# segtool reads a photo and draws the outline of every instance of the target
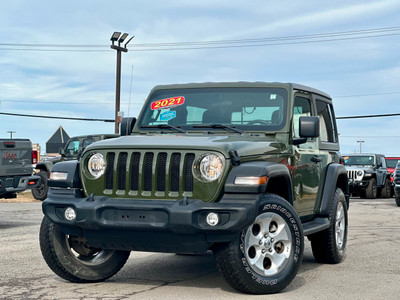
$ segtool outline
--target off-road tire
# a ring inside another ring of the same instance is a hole
[[[39,182],[37,186],[31,190],[33,197],[37,200],[43,201],[44,200],[47,198],[48,190],[49,189],[48,184],[49,173],[46,171],[41,171],[36,175],[40,176]]]
[[[243,230],[238,234],[236,239],[230,243],[222,244],[213,249],[218,269],[223,277],[231,287],[242,292],[254,294],[264,294],[275,293],[283,289],[290,284],[296,275],[303,257],[304,243],[304,239],[301,222],[293,208],[286,200],[279,196],[274,194],[265,194],[262,199],[258,214],[253,224]],[[273,264],[277,269],[271,268]]]
[[[85,243],[83,237],[81,239],[64,234],[58,226],[50,221],[47,217],[44,217],[41,224],[40,231],[40,246],[42,254],[47,264],[53,272],[62,278],[75,283],[96,282],[103,281],[117,273],[123,266],[129,257],[130,251],[107,250],[92,248]]]
[[[365,190],[365,197],[368,199],[375,199],[377,196],[377,185],[376,180],[375,178],[371,178],[369,181],[368,187]]]
[[[347,205],[345,197],[343,192],[340,188],[336,188],[330,209],[329,215],[330,225],[328,229],[309,236],[314,257],[318,263],[323,263],[336,264],[341,262],[345,255],[347,240],[348,222]]]
[[[391,195],[391,184],[389,179],[385,179],[385,181],[384,185],[381,190],[380,196],[383,198],[389,198]]]
[[[396,197],[395,195],[395,201],[397,206],[400,207],[400,197]]]

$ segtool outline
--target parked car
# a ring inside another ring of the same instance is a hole
[[[395,201],[398,207],[399,205],[400,207],[400,160],[396,165],[396,167],[394,173],[394,191]]]
[[[397,162],[399,162],[400,161],[400,157],[398,156],[394,157],[386,157],[386,162],[388,171],[390,175],[391,185],[391,197],[393,196],[394,192],[394,171],[396,167]]]
[[[78,136],[70,138],[64,148],[60,148],[59,152],[61,156],[37,163],[35,167],[36,174],[40,177],[40,181],[36,187],[31,189],[33,197],[38,200],[42,201],[47,198],[48,188],[48,181],[50,172],[53,165],[59,162],[63,161],[76,160],[85,148],[89,145],[97,141],[110,138],[118,137],[120,135],[112,134],[98,134],[96,135],[88,135]]]
[[[150,93],[137,120],[123,119],[121,125],[121,137],[93,143],[84,150],[79,160],[58,163],[52,168],[48,198],[43,202],[44,216],[40,231],[40,244],[43,256],[49,267],[60,277],[73,282],[96,282],[105,280],[119,271],[128,259],[131,251],[151,251],[179,253],[204,253],[209,250],[214,252],[218,269],[223,277],[233,288],[246,293],[259,294],[275,293],[285,288],[295,278],[303,257],[304,244],[308,239],[316,262],[335,264],[340,263],[345,256],[347,238],[349,197],[346,169],[340,162],[338,131],[331,97],[322,91],[298,84],[253,82],[223,82],[156,86]]]
[[[349,183],[350,193],[355,196],[358,195],[362,198],[370,198],[372,199],[377,197],[388,198],[391,194],[391,187],[390,176],[386,164],[385,156],[382,154],[366,154],[351,154],[343,156],[343,160],[346,167]]]
[[[39,182],[39,176],[32,176],[33,170],[33,166],[37,161],[37,151],[32,151],[32,142],[28,139],[0,139],[0,198],[15,198],[18,192],[21,192],[29,188],[34,188]]]

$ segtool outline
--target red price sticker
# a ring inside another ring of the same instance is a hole
[[[158,100],[151,103],[151,110],[157,110],[165,108],[170,108],[184,104],[185,100],[186,99],[182,96],[178,96],[180,97],[175,97]]]

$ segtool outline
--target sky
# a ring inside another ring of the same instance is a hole
[[[125,32],[134,37],[127,47],[129,51],[122,54],[121,84],[121,110],[125,116],[137,116],[147,95],[155,85],[175,83],[237,81],[295,82],[322,90],[332,96],[337,117],[400,113],[400,0],[325,1],[207,0],[198,1],[184,0],[110,1],[98,0],[42,1],[14,0],[2,2],[0,13],[0,113],[22,114],[90,119],[114,119],[116,79],[116,51],[110,48],[110,37],[114,31]],[[400,155],[400,116],[337,120],[342,154],[361,152],[382,153],[388,156]],[[114,133],[114,124],[96,121],[81,121],[9,116],[0,114],[0,138],[8,138],[13,130],[13,138],[29,138],[34,143],[39,143],[44,154],[46,143],[60,125],[71,136],[101,133]],[[178,43],[170,47],[164,44]]]

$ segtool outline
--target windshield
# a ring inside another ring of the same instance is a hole
[[[388,168],[395,168],[397,163],[398,163],[399,160],[400,162],[400,159],[398,158],[394,158],[396,159],[392,158],[392,159],[386,158],[386,163]]]
[[[244,130],[251,130],[274,131],[284,128],[286,120],[286,110],[288,94],[286,90],[282,88],[197,88],[193,89],[181,89],[157,90],[151,94],[137,125],[143,129],[157,130],[168,127],[164,125],[169,125],[186,130],[197,130],[224,129],[231,132],[236,132],[228,128],[234,128]],[[228,125],[226,126],[214,126],[216,125]]]
[[[79,149],[79,140],[70,140],[66,148],[66,155],[72,155],[70,156],[77,154]]]
[[[374,165],[374,156],[345,156],[344,159],[344,164],[347,165]]]

